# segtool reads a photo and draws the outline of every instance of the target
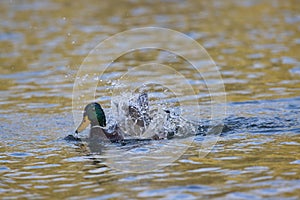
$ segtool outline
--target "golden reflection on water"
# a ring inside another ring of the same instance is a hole
[[[0,168],[1,177],[0,186],[1,197],[54,198],[75,197],[86,198],[90,197],[133,198],[218,198],[222,199],[285,198],[297,199],[300,195],[299,148],[299,127],[296,103],[291,103],[292,111],[279,114],[282,105],[272,107],[279,117],[294,116],[287,122],[293,129],[286,132],[276,132],[269,128],[270,133],[252,134],[245,130],[228,138],[224,137],[206,158],[198,158],[196,151],[197,146],[192,147],[176,162],[171,166],[151,173],[139,174],[127,174],[111,170],[92,156],[88,156],[77,145],[59,139],[74,131],[71,112],[72,90],[77,70],[85,57],[99,42],[116,33],[137,27],[154,26],[169,28],[185,33],[203,45],[220,69],[226,90],[228,102],[243,102],[251,100],[273,100],[300,96],[300,33],[299,4],[294,1],[199,1],[173,2],[165,1],[158,3],[153,1],[75,1],[53,0],[55,1],[1,1],[0,6],[1,27],[0,32],[0,115],[1,119]],[[245,114],[237,109],[233,114],[259,117],[267,111],[263,109],[256,113]],[[159,54],[155,53],[144,55],[137,54],[131,58],[158,59]],[[197,76],[189,73],[188,78],[197,81]],[[247,108],[252,111],[254,104],[250,104]],[[280,126],[274,121],[274,127]],[[97,92],[101,95],[101,87]],[[175,65],[180,67],[180,61]],[[116,72],[107,70],[112,74]]]
[[[297,17],[297,7],[290,1],[273,3],[265,1],[261,2],[241,3],[234,1],[223,2],[219,1],[205,2],[188,1],[188,3],[170,4],[165,3],[159,4],[151,3],[110,1],[106,2],[95,1],[87,3],[83,1],[71,2],[56,1],[50,2],[37,2],[33,1],[20,3],[9,1],[1,3],[2,33],[0,44],[1,50],[1,74],[19,73],[24,71],[29,72],[28,76],[36,77],[35,71],[51,70],[54,77],[61,74],[61,80],[58,84],[53,81],[49,84],[61,85],[62,89],[58,89],[57,93],[69,93],[71,85],[65,88],[65,84],[72,84],[77,70],[83,59],[96,44],[111,35],[131,28],[145,26],[159,26],[173,29],[190,35],[206,48],[213,59],[220,68],[225,83],[228,101],[241,101],[259,99],[269,99],[299,96],[299,63],[297,59],[300,54],[299,41],[300,36]],[[48,92],[41,81],[32,81],[27,83],[27,88],[32,87],[34,91]],[[2,85],[3,89],[10,89],[15,78],[5,78],[6,84]],[[67,104],[71,100],[67,98],[57,102]],[[66,66],[61,71],[57,70],[57,66]],[[298,73],[290,72],[295,66]],[[38,97],[30,100],[44,101]],[[17,97],[24,102],[23,97]],[[41,77],[49,77],[49,74]]]

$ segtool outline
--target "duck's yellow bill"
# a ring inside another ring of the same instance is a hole
[[[83,131],[85,128],[86,130],[86,128],[90,123],[90,119],[89,121],[88,116],[85,116],[79,126],[76,130],[75,133],[79,133]]]

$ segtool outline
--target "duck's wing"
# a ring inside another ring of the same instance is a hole
[[[129,105],[129,114],[132,119],[132,120],[136,121],[136,124],[142,127],[145,127],[149,125],[151,118],[150,120],[149,111],[149,105],[148,94],[146,93],[141,93],[138,98],[137,101],[137,103],[138,107],[131,105]]]

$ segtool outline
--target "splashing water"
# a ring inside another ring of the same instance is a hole
[[[174,104],[166,101],[161,98],[149,98],[152,99],[148,101],[148,93],[137,94],[133,94],[126,92],[119,95],[115,95],[112,99],[112,103],[111,116],[108,121],[109,129],[113,129],[117,124],[122,130],[127,138],[149,138],[156,134],[161,138],[166,138],[170,139],[174,137],[184,137],[196,135],[200,133],[202,127],[199,122],[195,121],[189,121],[184,119],[181,115],[182,108],[178,106],[174,106]],[[135,108],[140,114],[139,118],[136,119],[131,116],[130,112],[130,108]],[[142,127],[139,123],[141,119],[144,122]],[[150,92],[149,96],[151,96]]]

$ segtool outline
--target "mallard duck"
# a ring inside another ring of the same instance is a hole
[[[104,111],[99,103],[94,102],[90,103],[85,107],[83,115],[83,119],[78,127],[75,132],[77,134],[84,130],[89,124],[91,126],[90,131],[89,139],[92,141],[100,141],[98,140],[105,141],[118,142],[124,140],[123,134],[120,128],[116,125],[113,131],[109,132],[106,128],[106,117]],[[128,115],[137,125],[141,127],[145,127],[149,125],[150,119],[148,113],[148,97],[147,93],[143,93],[139,96],[137,101],[139,108],[132,105],[128,105]],[[156,134],[150,139],[159,139]]]
[[[106,125],[106,117],[104,112],[100,104],[95,102],[94,102],[87,105],[84,110],[83,117],[82,121],[78,127],[75,132],[76,134],[82,132],[89,125],[91,126],[90,131],[89,139],[92,140],[102,140],[104,141],[109,140],[112,142],[114,142],[122,140],[123,138],[122,134],[120,134],[118,128],[116,128],[114,132],[110,133],[105,129]]]

